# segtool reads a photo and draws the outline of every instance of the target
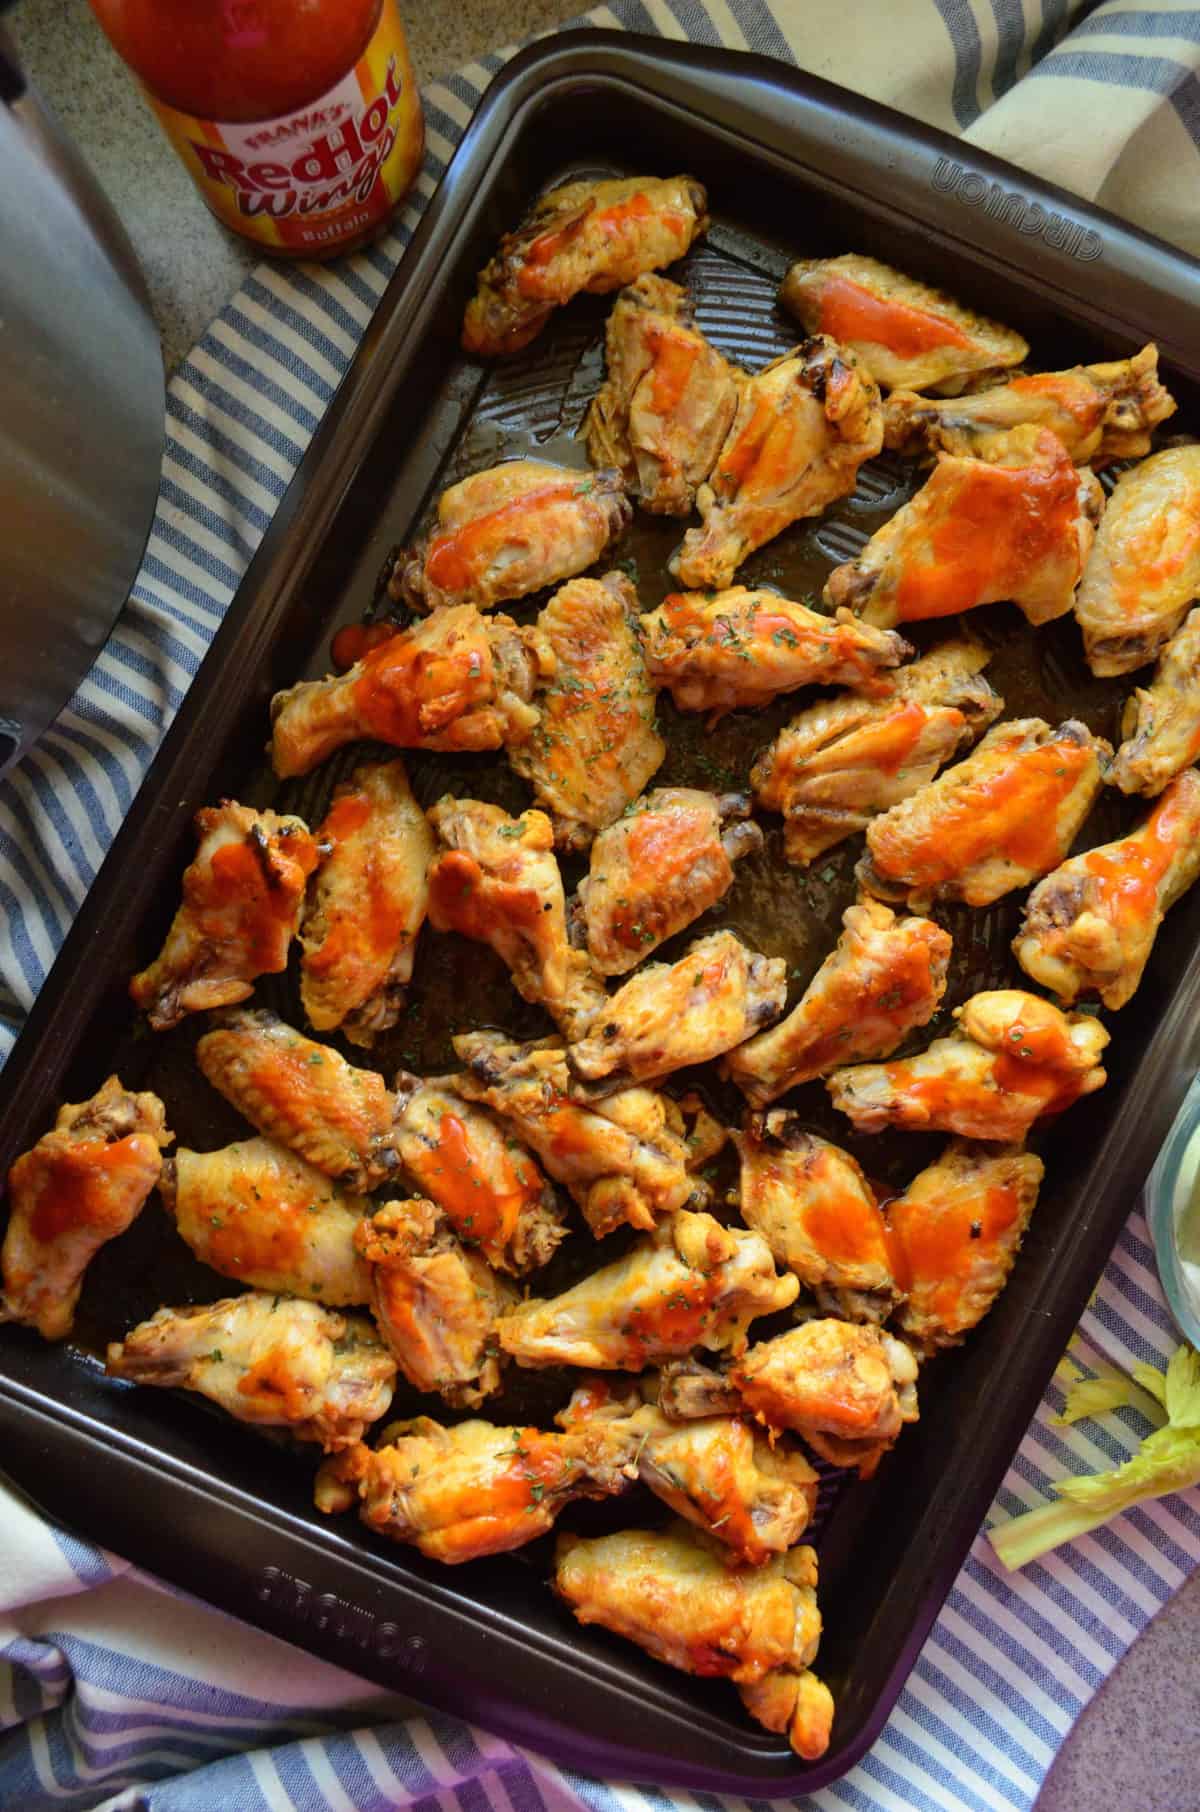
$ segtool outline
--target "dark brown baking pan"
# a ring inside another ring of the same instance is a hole
[[[604,300],[573,303],[523,356],[491,372],[461,358],[456,332],[476,268],[538,190],[569,174],[690,170],[708,184],[715,225],[683,266],[702,324],[722,350],[753,370],[797,337],[775,308],[777,279],[794,256],[854,249],[879,255],[1021,329],[1041,367],[1127,353],[1154,337],[1181,407],[1171,429],[1200,424],[1200,266],[1059,192],[844,91],[771,62],[602,32],[578,32],[526,52],[507,67],[482,104],[263,543],[50,976],[4,1075],[3,1165],[46,1130],[60,1101],[84,1097],[115,1067],[129,1086],[158,1089],[182,1143],[210,1147],[245,1130],[193,1071],[194,1026],[156,1037],[135,1026],[124,983],[156,950],[176,902],[196,807],[226,795],[318,815],[338,767],[280,788],[263,762],[268,702],[275,688],[324,669],[331,631],[373,609],[388,551],[411,535],[443,483],[507,454],[530,451],[583,463],[574,432],[600,375]],[[48,1347],[20,1329],[0,1328],[0,1463],[47,1511],[177,1583],[334,1661],[594,1772],[767,1796],[815,1789],[847,1770],[877,1735],[970,1544],[1200,1059],[1200,889],[1169,916],[1138,994],[1113,1025],[1107,1090],[1057,1121],[1039,1144],[1048,1168],[1042,1199],[1006,1293],[966,1345],[923,1371],[920,1418],[869,1485],[828,1483],[818,1535],[825,1633],[818,1666],[838,1700],[831,1751],[810,1768],[747,1719],[729,1686],[680,1677],[602,1632],[580,1629],[547,1589],[550,1543],[449,1571],[311,1509],[313,1454],[266,1442],[193,1400],[106,1381],[96,1353],[159,1303],[211,1299],[227,1288],[188,1257],[156,1205],[94,1264],[74,1345]],[[774,829],[713,917],[789,960],[798,989],[831,946],[852,891],[853,842],[804,873],[786,869]],[[425,933],[409,1013],[375,1058],[380,1067],[444,1068],[450,1032],[473,1020],[541,1030],[484,950]],[[1089,678],[1071,620],[1034,634],[1001,605],[970,619],[995,650],[991,676],[1013,714],[1078,715],[1112,739],[1122,688]],[[803,597],[911,491],[915,473],[885,458],[864,469],[856,495],[762,550],[740,575]],[[735,714],[710,738],[662,705],[670,755],[659,782],[743,783],[751,755],[798,706],[794,697],[765,712]],[[957,948],[948,1005],[1014,974],[1008,950],[1020,903],[944,916]],[[884,1183],[903,1183],[932,1155],[929,1140],[850,1138],[815,1086],[795,1096],[797,1111],[853,1150]],[[413,756],[409,771],[425,802],[447,787],[513,800],[501,760]],[[613,558],[636,575],[646,609],[660,599],[677,525],[641,517]],[[566,1392],[563,1379],[523,1377],[489,1415],[546,1415]],[[564,1517],[573,1527],[626,1526],[661,1514],[641,1493]],[[1114,834],[1134,809],[1107,795],[1084,830],[1088,843]],[[295,1012],[287,977],[260,984],[259,997]],[[738,1105],[701,1074],[716,1107],[732,1118]]]

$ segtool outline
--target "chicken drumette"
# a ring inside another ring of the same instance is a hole
[[[388,587],[392,594],[423,610],[467,604],[485,610],[566,579],[592,565],[629,522],[632,510],[616,471],[585,472],[530,459],[516,459],[474,474],[451,486],[439,499],[437,529],[427,543],[399,557]]]
[[[367,1317],[339,1314],[310,1301],[256,1291],[198,1307],[164,1308],[107,1349],[108,1375],[140,1384],[187,1389],[205,1397],[237,1419],[257,1427],[283,1429],[299,1441],[317,1443],[328,1453],[356,1445],[367,1427],[386,1413],[393,1393],[396,1366]]]
[[[297,932],[307,880],[319,860],[316,844],[301,818],[257,811],[226,799],[219,807],[201,809],[194,820],[200,846],[182,878],[182,900],[158,958],[129,982],[129,993],[157,1031],[171,1028],[188,1013],[238,1003],[251,995],[256,977],[285,970],[290,942]]]
[[[609,315],[606,330],[607,379],[590,406],[584,425],[590,459],[595,467],[618,469],[629,491],[652,513],[683,516],[692,510],[698,485],[708,476],[728,432],[736,408],[739,376],[693,325],[686,290],[665,279],[647,274],[622,292]]]
[[[732,709],[759,707],[778,695],[812,684],[846,685],[875,693],[887,691],[890,681],[884,670],[897,667],[913,650],[898,634],[861,624],[846,610],[832,618],[771,592],[738,586],[720,592],[670,594],[656,610],[641,617],[641,631],[649,672],[655,683],[667,689],[680,710],[709,712],[716,720]]]
[[[633,623],[638,601],[632,584],[618,572],[598,580],[581,578],[561,587],[539,615],[536,631],[551,668],[536,696],[541,720],[528,740],[508,750],[512,766],[532,786],[537,799],[553,818],[556,842],[567,849],[586,849],[596,832],[611,824],[640,792],[663,761],[667,749],[655,725],[655,694]]]
[[[11,1164],[7,1181],[9,1216],[0,1257],[0,1320],[15,1320],[34,1328],[47,1340],[59,1340],[70,1332],[86,1269],[98,1249],[133,1224],[161,1173],[163,1149],[172,1142],[162,1102],[152,1093],[130,1093],[113,1074],[90,1100],[60,1107],[54,1128]]]
[[[567,1061],[573,1074],[601,1093],[629,1084],[657,1080],[679,1068],[708,1061],[735,1046],[778,1017],[786,1002],[787,964],[783,958],[767,958],[751,951],[731,931],[723,930],[696,941],[676,963],[650,963],[629,980],[593,1016],[583,1037],[568,1046]]]
[[[1123,1006],[1136,992],[1164,915],[1200,876],[1200,773],[1190,768],[1179,775],[1162,794],[1148,818],[1126,838],[1074,855],[1041,881],[1028,898],[1023,923],[1012,947],[1026,974],[1069,1004],[1081,995],[1096,994],[1110,1010]]]
[[[796,1006],[782,1021],[728,1053],[723,1068],[755,1107],[764,1107],[788,1090],[850,1061],[888,1056],[910,1031],[930,1021],[944,995],[951,944],[950,935],[927,918],[899,918],[876,901],[865,899],[845,910],[842,934],[834,950],[817,971]]]
[[[922,390],[940,386],[950,393],[972,374],[1006,369],[1021,363],[1030,351],[1021,335],[962,307],[947,296],[870,257],[850,253],[833,258],[801,260],[790,268],[780,291],[780,302],[811,333],[825,333],[853,350],[881,386]]]
[[[538,668],[536,636],[502,615],[487,620],[471,605],[443,609],[372,649],[341,676],[298,683],[272,700],[272,762],[281,779],[306,773],[343,745],[367,737],[395,746],[447,751],[491,750],[527,737],[540,716],[530,703]]]
[[[990,656],[980,645],[949,641],[895,674],[889,695],[881,701],[850,693],[815,704],[798,715],[757,759],[749,776],[759,805],[784,814],[784,853],[790,862],[803,865],[866,826],[874,818],[927,785],[962,745],[976,739],[1003,710],[1003,701],[980,674]]]
[[[955,1344],[985,1316],[1005,1283],[1036,1201],[1044,1170],[1041,1159],[1019,1148],[954,1140],[936,1162],[921,1172],[900,1197],[888,1203],[887,1215],[893,1260],[905,1297],[895,1322],[907,1338],[927,1351]]]
[[[836,568],[826,583],[824,596],[833,607],[848,607],[879,628],[951,615],[994,601],[1009,599],[1037,626],[1069,612],[1090,552],[1105,499],[1095,474],[1075,466],[1058,438],[1046,429],[1026,427],[1011,431],[988,459],[941,454],[924,486],[879,529],[856,558]]]
[[[1200,609],[1191,611],[1180,628],[1163,649],[1150,687],[1137,689],[1125,705],[1121,728],[1123,738],[1108,778],[1125,793],[1157,796],[1174,776],[1200,757]]]
[[[719,797],[689,787],[658,788],[631,806],[616,823],[599,834],[592,846],[589,875],[579,884],[578,898],[593,968],[606,975],[626,974],[663,942],[694,921],[724,896],[734,880],[733,862],[762,848],[762,831],[748,819],[749,799],[736,793]]]
[[[327,815],[314,834],[321,860],[310,886],[301,928],[301,997],[308,1022],[320,1032],[340,1028],[349,1041],[365,1047],[399,1018],[412,972],[416,941],[426,910],[426,874],[434,845],[426,819],[410,790],[401,760],[364,763],[335,792]]]
[[[739,1352],[744,1348],[749,1321],[788,1306],[799,1292],[795,1276],[778,1277],[768,1246],[758,1234],[721,1226],[710,1214],[680,1211],[662,1222],[652,1234],[634,1243],[623,1258],[595,1272],[556,1298],[526,1301],[498,1324],[500,1346],[523,1367],[571,1365],[602,1370],[636,1370],[690,1352],[693,1347]]]
[[[478,291],[466,310],[462,335],[464,350],[480,358],[504,356],[521,350],[540,332],[553,311],[579,293],[610,293],[682,257],[708,224],[705,189],[690,176],[663,179],[641,177],[572,182],[540,197],[515,232],[504,235],[495,256],[479,275]]]
[[[881,450],[883,419],[878,389],[864,366],[831,339],[817,335],[742,383],[734,419],[708,480],[699,487],[696,502],[703,526],[688,531],[669,568],[684,586],[701,590],[729,586],[738,567],[751,553],[799,519],[819,514],[828,504],[854,490],[860,465]]]
[[[877,1132],[890,1125],[904,1130],[941,1131],[989,1141],[1020,1142],[1038,1118],[1063,1111],[1077,1099],[1102,1087],[1107,1076],[1099,1061],[1110,1036],[1094,1017],[1063,1013],[1044,999],[1016,989],[980,992],[955,1011],[956,1029],[913,1057],[882,1064],[865,1064],[834,1072],[827,1085],[834,1104],[862,1132]]]
[[[733,1364],[729,1375],[745,1409],[769,1427],[794,1431],[833,1466],[856,1467],[861,1478],[871,1477],[905,1425],[918,1420],[916,1359],[906,1343],[873,1325],[828,1318],[810,1320],[772,1340],[756,1344]]]
[[[1190,444],[1165,450],[1141,462],[1120,478],[1106,509],[1075,599],[1075,614],[1082,630],[1086,656],[1094,674],[1105,677],[1127,673],[1152,661],[1177,630],[1200,592],[1200,445]]]
[[[1038,718],[1004,721],[988,732],[972,755],[868,825],[866,853],[855,870],[862,886],[871,893],[920,911],[934,901],[960,900],[973,907],[983,907],[1049,872],[1065,855],[1097,797],[1113,750],[1082,723],[1071,719],[1054,729]]]

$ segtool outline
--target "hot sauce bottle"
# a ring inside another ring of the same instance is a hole
[[[320,259],[364,246],[382,231],[418,173],[424,146],[423,113],[395,0],[91,0],[92,7],[117,51],[139,78],[148,100],[211,210],[228,227],[278,256]]]

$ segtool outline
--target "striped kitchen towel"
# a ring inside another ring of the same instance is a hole
[[[52,1528],[10,1496],[0,1498],[0,1806],[19,1812],[55,1807],[123,1812],[375,1811],[410,1803],[479,1812],[586,1806],[602,1812],[695,1800],[586,1778],[447,1719],[426,1720],[403,1703],[176,1594],[129,1566]],[[508,53],[500,51],[428,90],[429,156],[412,200],[389,239],[332,269],[261,267],[241,289],[170,383],[161,497],[145,560],[126,611],[89,677],[43,741],[0,785],[0,1055],[5,1054],[479,96]],[[1011,158],[1200,253],[1197,166],[1200,11],[1172,3],[1089,6],[1058,0],[645,0],[613,0],[586,21],[787,58]],[[880,1741],[848,1778],[804,1803],[867,1812],[1028,1808],[1066,1730],[1126,1647],[1200,1558],[1200,1510],[1193,1493],[1143,1507],[1011,1580],[978,1541]],[[1141,1216],[1133,1215],[1078,1335],[1079,1358],[1162,1363],[1174,1342]],[[1068,1430],[1053,1424],[1062,1393],[1052,1386],[999,1494],[996,1519],[1040,1499],[1064,1472],[1090,1470],[1123,1456],[1141,1431],[1132,1410]]]

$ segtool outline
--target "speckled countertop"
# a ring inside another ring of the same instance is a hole
[[[257,253],[223,231],[210,216],[81,0],[22,0],[9,20],[28,72],[91,163],[125,222],[146,273],[169,369],[178,363],[256,261]],[[1038,1800],[1037,1812],[1200,1812],[1200,1767],[1196,1754],[1200,1683],[1200,1579],[1198,1573],[1150,1627],[1084,1713],[1062,1750]],[[552,29],[580,10],[580,0],[438,0],[405,8],[414,67],[421,82],[501,45]]]

